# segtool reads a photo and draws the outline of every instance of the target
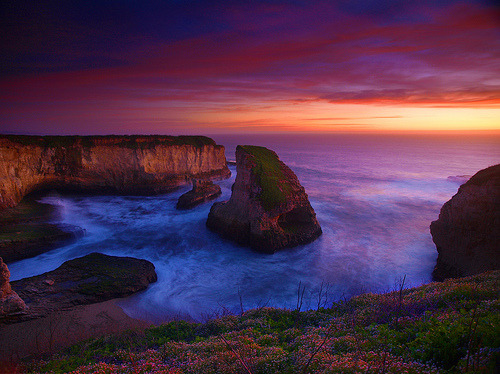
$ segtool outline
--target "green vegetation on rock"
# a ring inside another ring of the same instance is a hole
[[[262,203],[263,208],[268,211],[285,202],[287,197],[291,191],[291,188],[283,171],[283,166],[276,154],[272,151],[264,147],[258,146],[242,145],[244,146],[239,146],[247,153],[253,156],[256,165],[253,169],[253,172],[259,176],[259,182],[261,189],[260,199]]]
[[[213,139],[203,136],[175,136],[153,135],[114,135],[92,136],[40,136],[18,135],[0,135],[0,139],[6,139],[13,142],[27,146],[38,146],[48,148],[65,148],[80,145],[86,147],[90,147],[102,142],[135,149],[147,149],[159,145],[189,145],[197,147],[202,147],[206,145],[216,145]]]
[[[131,287],[136,284],[144,271],[144,266],[138,266],[136,259],[123,257],[107,256],[100,253],[91,253],[91,254],[68,261],[64,265],[68,272],[84,274],[84,280],[78,284],[77,291],[82,294],[93,295],[97,294],[102,295],[114,294],[121,288]]]
[[[0,216],[0,226],[25,222],[32,222],[47,219],[54,213],[55,209],[52,205],[41,203],[29,198],[24,198],[17,206],[2,210]]]
[[[239,315],[228,315],[202,323],[174,321],[139,332],[132,331],[82,342],[46,360],[27,363],[22,369],[32,373],[55,372],[91,373],[95,372],[118,373],[140,372],[157,373],[398,373],[494,373],[500,362],[500,312],[499,291],[500,270],[475,276],[381,294],[364,294],[348,300],[334,303],[328,308],[301,312],[297,310],[262,308],[247,311]]]
[[[16,207],[5,209],[0,212],[0,256],[7,263],[34,256],[53,248],[72,239],[82,231],[76,229],[68,230],[69,227],[61,227],[47,222],[55,212],[55,207],[51,205],[37,202],[30,198],[25,198]]]
[[[49,239],[53,237],[66,236],[70,236],[70,234],[62,230],[55,225],[44,223],[40,223],[38,224],[19,224],[0,227],[0,247],[1,249],[3,244],[14,242],[19,242],[34,241],[42,239]]]

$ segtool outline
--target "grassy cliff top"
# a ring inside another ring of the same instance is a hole
[[[248,145],[237,146],[252,157],[256,165],[251,171],[259,177],[259,184],[261,188],[260,200],[264,209],[268,211],[273,209],[286,201],[286,199],[292,190],[290,182],[284,172],[285,165],[280,161],[276,153],[264,147]]]
[[[70,147],[76,145],[88,146],[103,145],[116,145],[131,148],[150,148],[159,145],[189,145],[197,147],[202,147],[206,145],[217,145],[213,139],[203,136],[175,136],[153,135],[114,135],[92,136],[41,136],[19,135],[0,135],[0,140],[5,139],[20,144],[25,145],[38,146],[50,148],[55,147]]]
[[[392,292],[381,294],[364,294],[348,300],[330,303],[327,309],[319,301],[317,310],[304,311],[263,307],[198,323],[174,321],[139,332],[132,331],[82,342],[51,358],[26,364],[23,368],[26,372],[57,372],[91,373],[95,372],[118,373],[142,372],[155,373],[346,373],[493,373],[500,362],[500,310],[499,291],[500,270],[465,278],[432,283],[420,287],[408,289],[399,288]]]

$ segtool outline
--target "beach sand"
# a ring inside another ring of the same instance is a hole
[[[90,338],[131,329],[142,331],[151,325],[150,323],[127,316],[120,307],[115,304],[118,299],[114,299],[105,302],[75,307],[69,310],[56,312],[46,317],[18,323],[0,325],[0,373],[6,372],[10,364],[18,362],[24,358],[37,357],[44,354],[56,352],[75,343]]]

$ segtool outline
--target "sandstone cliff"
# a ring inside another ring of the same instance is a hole
[[[9,282],[10,277],[10,273],[7,266],[0,256],[0,319],[3,318],[15,315],[23,314],[28,310],[24,302],[18,295],[15,291],[13,291]]]
[[[220,179],[230,176],[226,163],[223,146],[217,145],[211,138],[188,136],[174,137],[166,136],[0,136],[0,209],[14,206],[27,194],[35,190],[55,187],[85,191],[105,192],[129,194],[154,194],[166,192],[181,185],[189,184],[192,178],[207,179]]]
[[[271,253],[281,248],[294,246],[310,242],[317,238],[322,232],[313,209],[309,202],[308,197],[293,171],[280,161],[276,153],[263,147],[249,146],[238,146],[236,150],[237,175],[232,190],[232,195],[227,202],[213,204],[207,222],[209,228],[244,245],[249,245],[260,251]]]
[[[480,171],[474,175],[471,179],[460,187],[456,195],[443,205],[437,221],[432,222],[430,230],[438,252],[438,259],[433,274],[434,280],[442,280],[446,278],[467,276],[490,270],[500,269],[500,164]]]

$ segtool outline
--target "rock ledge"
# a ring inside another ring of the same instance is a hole
[[[122,257],[110,256],[99,253],[92,253],[85,256],[64,262],[61,266],[54,270],[40,275],[11,282],[12,287],[24,301],[29,308],[29,314],[25,319],[42,317],[52,312],[73,307],[77,305],[90,304],[127,296],[144,289],[151,283],[156,281],[157,277],[154,266],[150,261],[128,257]]]
[[[211,181],[197,180],[193,180],[193,188],[189,191],[179,197],[176,207],[178,209],[190,209],[195,207],[205,202],[216,198],[222,194],[220,186],[215,184]]]

